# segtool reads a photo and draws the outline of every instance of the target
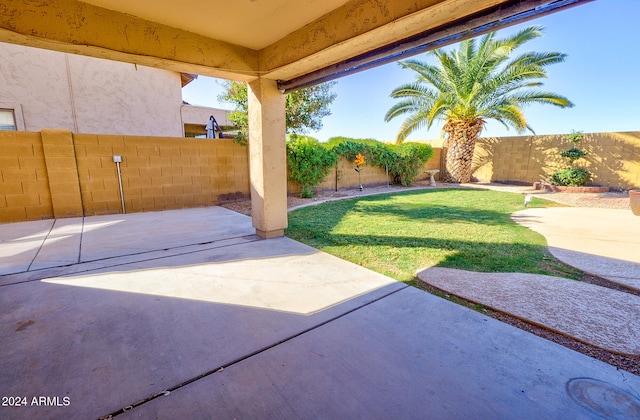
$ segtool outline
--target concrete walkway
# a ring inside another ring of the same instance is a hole
[[[640,217],[634,216],[630,210],[603,209],[599,208],[558,207],[530,209],[517,212],[511,217],[517,222],[545,236],[551,253],[560,260],[583,271],[603,277],[620,284],[640,291]]]
[[[550,329],[573,338],[621,354],[640,355],[640,296],[555,277],[515,273],[478,273],[439,268],[431,268],[418,272],[418,278],[425,283],[445,291]],[[640,290],[640,218],[632,214],[630,210],[620,210],[592,208],[563,207],[559,208],[535,208],[517,212],[511,217],[517,222],[545,236],[548,242],[550,251],[554,256],[567,264],[633,289]]]
[[[518,273],[481,273],[434,267],[418,273],[419,279],[425,283],[470,301],[475,302],[598,347],[622,354],[631,355],[640,355],[640,297],[594,285],[557,277]]]
[[[0,406],[1,419],[45,418],[86,419],[110,416],[125,418],[524,418],[640,418],[640,378],[505,324],[286,238],[257,240],[248,217],[224,209],[212,208],[104,217],[0,226],[0,257],[3,273],[0,277],[0,391],[9,406]]]
[[[95,262],[93,268],[101,265],[100,260],[109,265],[108,259],[116,257],[137,255],[142,257],[144,253],[166,249],[175,249],[189,245],[211,243],[232,238],[240,238],[254,234],[255,230],[243,220],[239,223],[236,213],[227,211],[220,207],[212,207],[121,215],[112,215],[27,222],[22,223],[0,224],[0,275],[39,270],[82,263]]]

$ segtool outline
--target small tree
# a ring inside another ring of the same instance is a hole
[[[332,90],[336,82],[329,82],[312,86],[292,92],[286,95],[286,125],[287,133],[305,134],[311,130],[316,131],[322,128],[322,118],[331,114],[329,107],[337,95]],[[248,140],[248,95],[247,84],[243,82],[227,81],[225,85],[226,91],[219,95],[218,100],[234,104],[235,108],[228,117],[232,124],[238,128],[238,134],[234,140],[241,144],[246,144]]]
[[[430,159],[433,154],[433,149],[430,145],[417,143],[406,142],[399,144],[394,147],[394,151],[396,156],[389,167],[389,171],[393,173],[400,184],[404,186],[410,186],[413,181],[419,174],[426,162]]]
[[[312,197],[315,188],[328,174],[331,167],[335,165],[337,158],[336,154],[331,151],[324,145],[314,138],[305,136],[291,135],[287,143],[287,160],[289,171],[289,179],[298,182],[302,189],[301,196],[307,198]]]
[[[577,148],[578,143],[583,139],[583,133],[580,132],[573,131],[565,137],[573,143],[573,147],[562,152],[561,151],[561,156],[567,160],[569,166],[565,170],[556,171],[552,176],[552,184],[560,186],[583,186],[590,182],[591,178],[590,172],[583,168],[575,165],[575,161],[582,158],[587,155],[587,150]]]

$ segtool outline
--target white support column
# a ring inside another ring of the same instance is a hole
[[[256,233],[263,238],[279,237],[284,235],[284,230],[287,226],[287,186],[285,97],[278,89],[275,81],[263,79],[258,79],[248,84],[249,135],[249,160],[253,225],[256,229]]]

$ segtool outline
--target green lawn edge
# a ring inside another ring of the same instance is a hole
[[[417,270],[434,266],[484,272],[517,272],[541,274],[579,279],[583,273],[564,264],[550,254],[545,237],[511,220],[511,214],[524,208],[523,194],[480,189],[456,188],[435,188],[373,195],[328,202],[291,211],[286,236],[328,253],[409,284],[414,284]],[[562,206],[557,203],[535,197],[528,205],[529,208]]]

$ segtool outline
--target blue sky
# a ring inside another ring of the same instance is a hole
[[[544,27],[544,36],[525,44],[520,51],[557,51],[568,55],[566,62],[547,67],[549,77],[544,82],[544,89],[566,96],[576,105],[569,110],[550,106],[535,105],[525,109],[527,121],[537,134],[563,134],[574,130],[586,132],[640,131],[640,34],[638,30],[640,11],[640,0],[596,0],[596,1],[502,30],[499,34],[505,35],[529,25],[540,25]],[[390,92],[399,85],[412,81],[415,74],[411,71],[401,69],[396,62],[339,79],[334,89],[338,96],[331,106],[332,115],[323,119],[323,129],[308,134],[324,141],[334,136],[361,138],[372,138],[383,141],[393,141],[403,120],[401,116],[386,124],[383,117],[395,101],[389,97]],[[192,104],[229,109],[230,104],[218,103],[217,96],[222,90],[220,81],[202,76],[183,89],[183,99]],[[518,135],[514,129],[507,130],[500,123],[488,121],[481,137]],[[435,123],[429,131],[425,129],[416,132],[407,139],[439,139],[441,124]],[[427,57],[423,54],[413,58],[423,59]]]

